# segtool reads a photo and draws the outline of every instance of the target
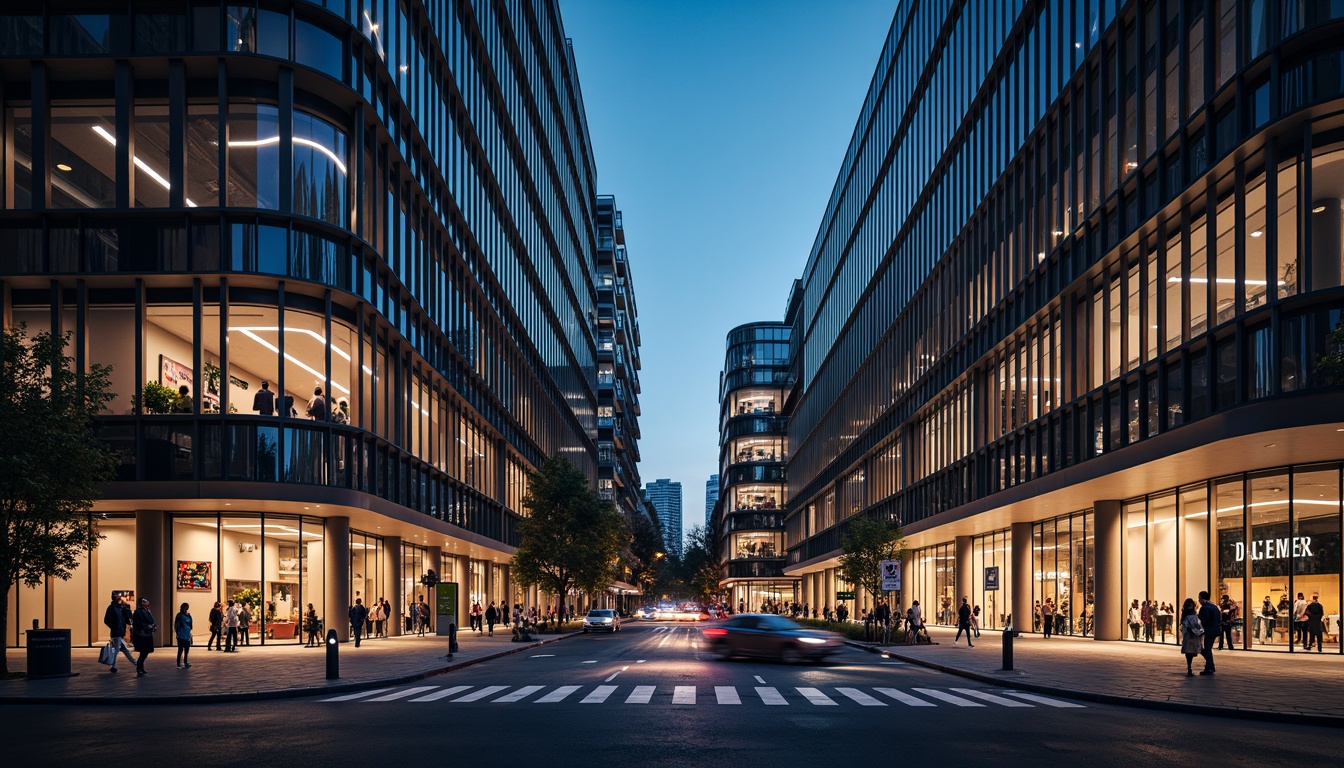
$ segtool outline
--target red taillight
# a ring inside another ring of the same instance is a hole
[[[729,632],[723,628],[706,628],[701,631],[706,637],[719,637],[726,636]]]

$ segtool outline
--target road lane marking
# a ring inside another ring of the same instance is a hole
[[[971,689],[961,688],[953,688],[952,691],[1003,706],[1007,707],[1028,708],[1033,706],[1027,703]]]
[[[542,685],[528,685],[498,698],[494,699],[491,703],[514,703],[544,688]]]
[[[536,700],[534,703],[556,703],[562,701],[581,687],[577,685],[570,685],[568,686],[560,686],[554,691]]]
[[[934,689],[920,688],[913,688],[913,690],[924,695],[932,697],[960,707],[983,707],[984,704],[976,702]]]
[[[536,654],[538,655],[533,655],[528,658],[543,658],[554,657],[554,654]]]
[[[646,663],[646,660],[644,659],[640,659],[636,661],[637,664],[641,664]]]
[[[582,699],[580,703],[585,704],[599,704],[604,702],[617,688],[617,686],[603,685],[595,688],[592,692]]]
[[[881,665],[907,665],[907,662],[895,661],[890,661],[886,662],[881,662]]]
[[[632,692],[626,700],[626,704],[648,704],[657,686],[649,685],[642,686],[636,686]]]
[[[717,703],[721,705],[737,705],[741,704],[740,698],[734,686],[716,686],[715,689]]]
[[[1067,701],[1063,701],[1026,693],[1015,691],[1005,691],[1006,694],[1019,698],[1057,708],[1086,708],[1085,705]]]
[[[936,707],[937,705],[910,695],[895,689],[878,687],[874,690],[899,702],[909,706],[920,707]]]
[[[787,701],[777,689],[773,687],[758,687],[755,689],[765,705],[779,706],[780,705],[788,705]]]
[[[460,685],[447,688],[443,690],[410,700],[411,703],[428,702],[436,701],[469,689],[473,686],[465,685]]]
[[[887,704],[855,688],[839,687],[835,690],[863,706],[872,706],[885,707]]]
[[[629,666],[623,666],[621,669],[614,672],[608,677],[603,682],[609,682],[619,675],[622,672],[628,670]]]
[[[508,689],[511,686],[497,685],[495,686],[488,686],[459,698],[453,700],[451,703],[466,703],[478,701],[489,696],[499,693]]]
[[[584,664],[593,664],[597,663],[597,660],[587,660],[580,663]]]
[[[696,704],[696,686],[675,686],[672,704]]]
[[[375,698],[365,699],[365,702],[382,702],[391,701],[436,689],[438,686],[433,685],[429,686],[421,686],[404,689]]]
[[[757,675],[754,679],[760,684],[765,686],[766,682],[761,676]]]
[[[661,648],[667,645],[671,639],[673,634],[670,632],[662,636],[662,640],[659,642],[657,647]]]
[[[370,696],[392,690],[391,686],[377,689],[339,696],[321,700],[324,702],[339,702],[356,700],[363,697]]]
[[[837,702],[829,698],[817,688],[807,687],[797,687],[796,690],[806,698],[814,705],[823,706],[838,706]]]

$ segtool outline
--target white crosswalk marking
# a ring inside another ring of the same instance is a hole
[[[496,685],[498,686],[489,686],[453,700],[453,703],[464,703],[475,702],[506,690],[511,686]]]
[[[339,702],[350,701],[392,690],[392,688],[381,688],[368,691],[354,693],[321,700],[323,702]]]
[[[570,685],[568,686],[560,686],[554,691],[536,700],[536,703],[556,703],[562,701],[581,687],[577,685]]]
[[[887,704],[855,688],[839,687],[835,689],[840,693],[863,706],[870,706],[885,707]]]
[[[873,689],[878,692],[908,706],[921,707],[935,707],[938,705],[910,695],[898,690],[883,687]]]
[[[580,702],[584,704],[599,704],[605,702],[608,697],[616,690],[618,686],[612,685],[602,685],[597,687]]]
[[[643,685],[641,686],[636,686],[625,702],[628,704],[648,704],[657,686],[649,685]]]
[[[1005,693],[1012,696],[1056,708],[1086,708],[1085,705],[1072,702],[1057,700],[1042,696],[1026,693],[1014,691],[1006,691]]]
[[[806,698],[814,705],[825,706],[838,706],[837,702],[831,699],[818,689],[811,687],[799,687],[795,689]]]
[[[787,701],[777,689],[773,687],[757,687],[755,690],[761,698],[764,704],[773,706],[788,705]]]
[[[514,703],[544,688],[544,686],[538,685],[525,686],[493,700],[492,703]]]
[[[995,704],[1007,707],[1026,708],[1033,706],[1024,702],[1011,699],[972,689],[960,688],[953,688],[952,691]]]
[[[715,691],[717,703],[721,705],[736,705],[741,704],[740,698],[734,686],[716,686]]]
[[[672,704],[696,704],[696,686],[675,686]]]
[[[432,702],[445,698],[470,689],[473,686],[462,685],[450,687],[427,695],[410,700],[411,703]]]
[[[961,707],[983,707],[984,704],[976,702],[934,689],[919,688],[915,688],[911,690],[955,705]]]
[[[420,686],[400,690],[381,696],[369,699],[365,699],[365,702],[382,702],[391,701],[436,689],[439,686]]]

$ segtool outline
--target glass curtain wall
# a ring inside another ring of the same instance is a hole
[[[908,588],[910,601],[919,600],[925,623],[951,626],[955,620],[955,610],[960,600],[956,597],[957,581],[954,542],[949,542],[917,550],[908,555],[910,584]]]
[[[972,603],[981,609],[979,622],[982,629],[1000,629],[1006,626],[1011,609],[1011,580],[1010,533],[1008,529],[972,538]],[[991,582],[990,569],[995,569],[996,581]]]
[[[385,560],[387,555],[382,537],[352,530],[350,537],[350,547],[351,565],[349,573],[351,604],[358,598],[366,608],[389,591],[387,582],[388,570]],[[369,619],[365,628],[366,636],[371,635],[372,619]]]
[[[1043,633],[1045,620],[1043,608],[1048,600],[1051,607],[1051,633],[1090,636],[1093,632],[1093,615],[1095,599],[1094,543],[1094,517],[1091,511],[1040,522],[1033,525],[1033,607],[1032,630]]]

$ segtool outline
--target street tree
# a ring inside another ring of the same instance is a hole
[[[633,583],[641,587],[642,594],[649,595],[655,593],[661,575],[660,567],[667,562],[661,536],[656,521],[641,511],[636,514],[629,524],[630,530],[630,543],[623,553],[623,559],[630,570]]]
[[[881,591],[880,563],[884,560],[901,559],[905,551],[905,544],[900,524],[886,519],[864,517],[852,519],[841,534],[841,554],[838,565],[838,572],[844,580],[870,595],[874,606]]]
[[[81,557],[97,546],[101,537],[90,513],[103,483],[111,479],[118,464],[118,454],[97,438],[95,416],[114,398],[110,390],[110,366],[94,365],[82,373],[75,370],[73,359],[64,353],[71,336],[42,332],[29,339],[25,323],[0,331],[0,435],[7,436],[0,451],[0,582],[0,637],[9,637],[8,602],[11,588],[19,583],[33,588],[56,579],[69,580]],[[0,678],[9,677],[7,657],[0,642]]]
[[[537,586],[563,604],[571,588],[587,591],[591,595],[605,590],[616,577],[620,553],[629,543],[630,533],[623,517],[611,502],[599,500],[589,486],[588,478],[565,458],[557,455],[544,462],[541,468],[529,475],[529,488],[521,502],[528,515],[519,524],[520,543],[512,559],[512,573],[523,587]]]
[[[681,574],[687,591],[694,597],[703,601],[709,601],[720,593],[719,584],[723,576],[724,562],[712,531],[702,526],[696,525],[687,533],[681,563]]]

